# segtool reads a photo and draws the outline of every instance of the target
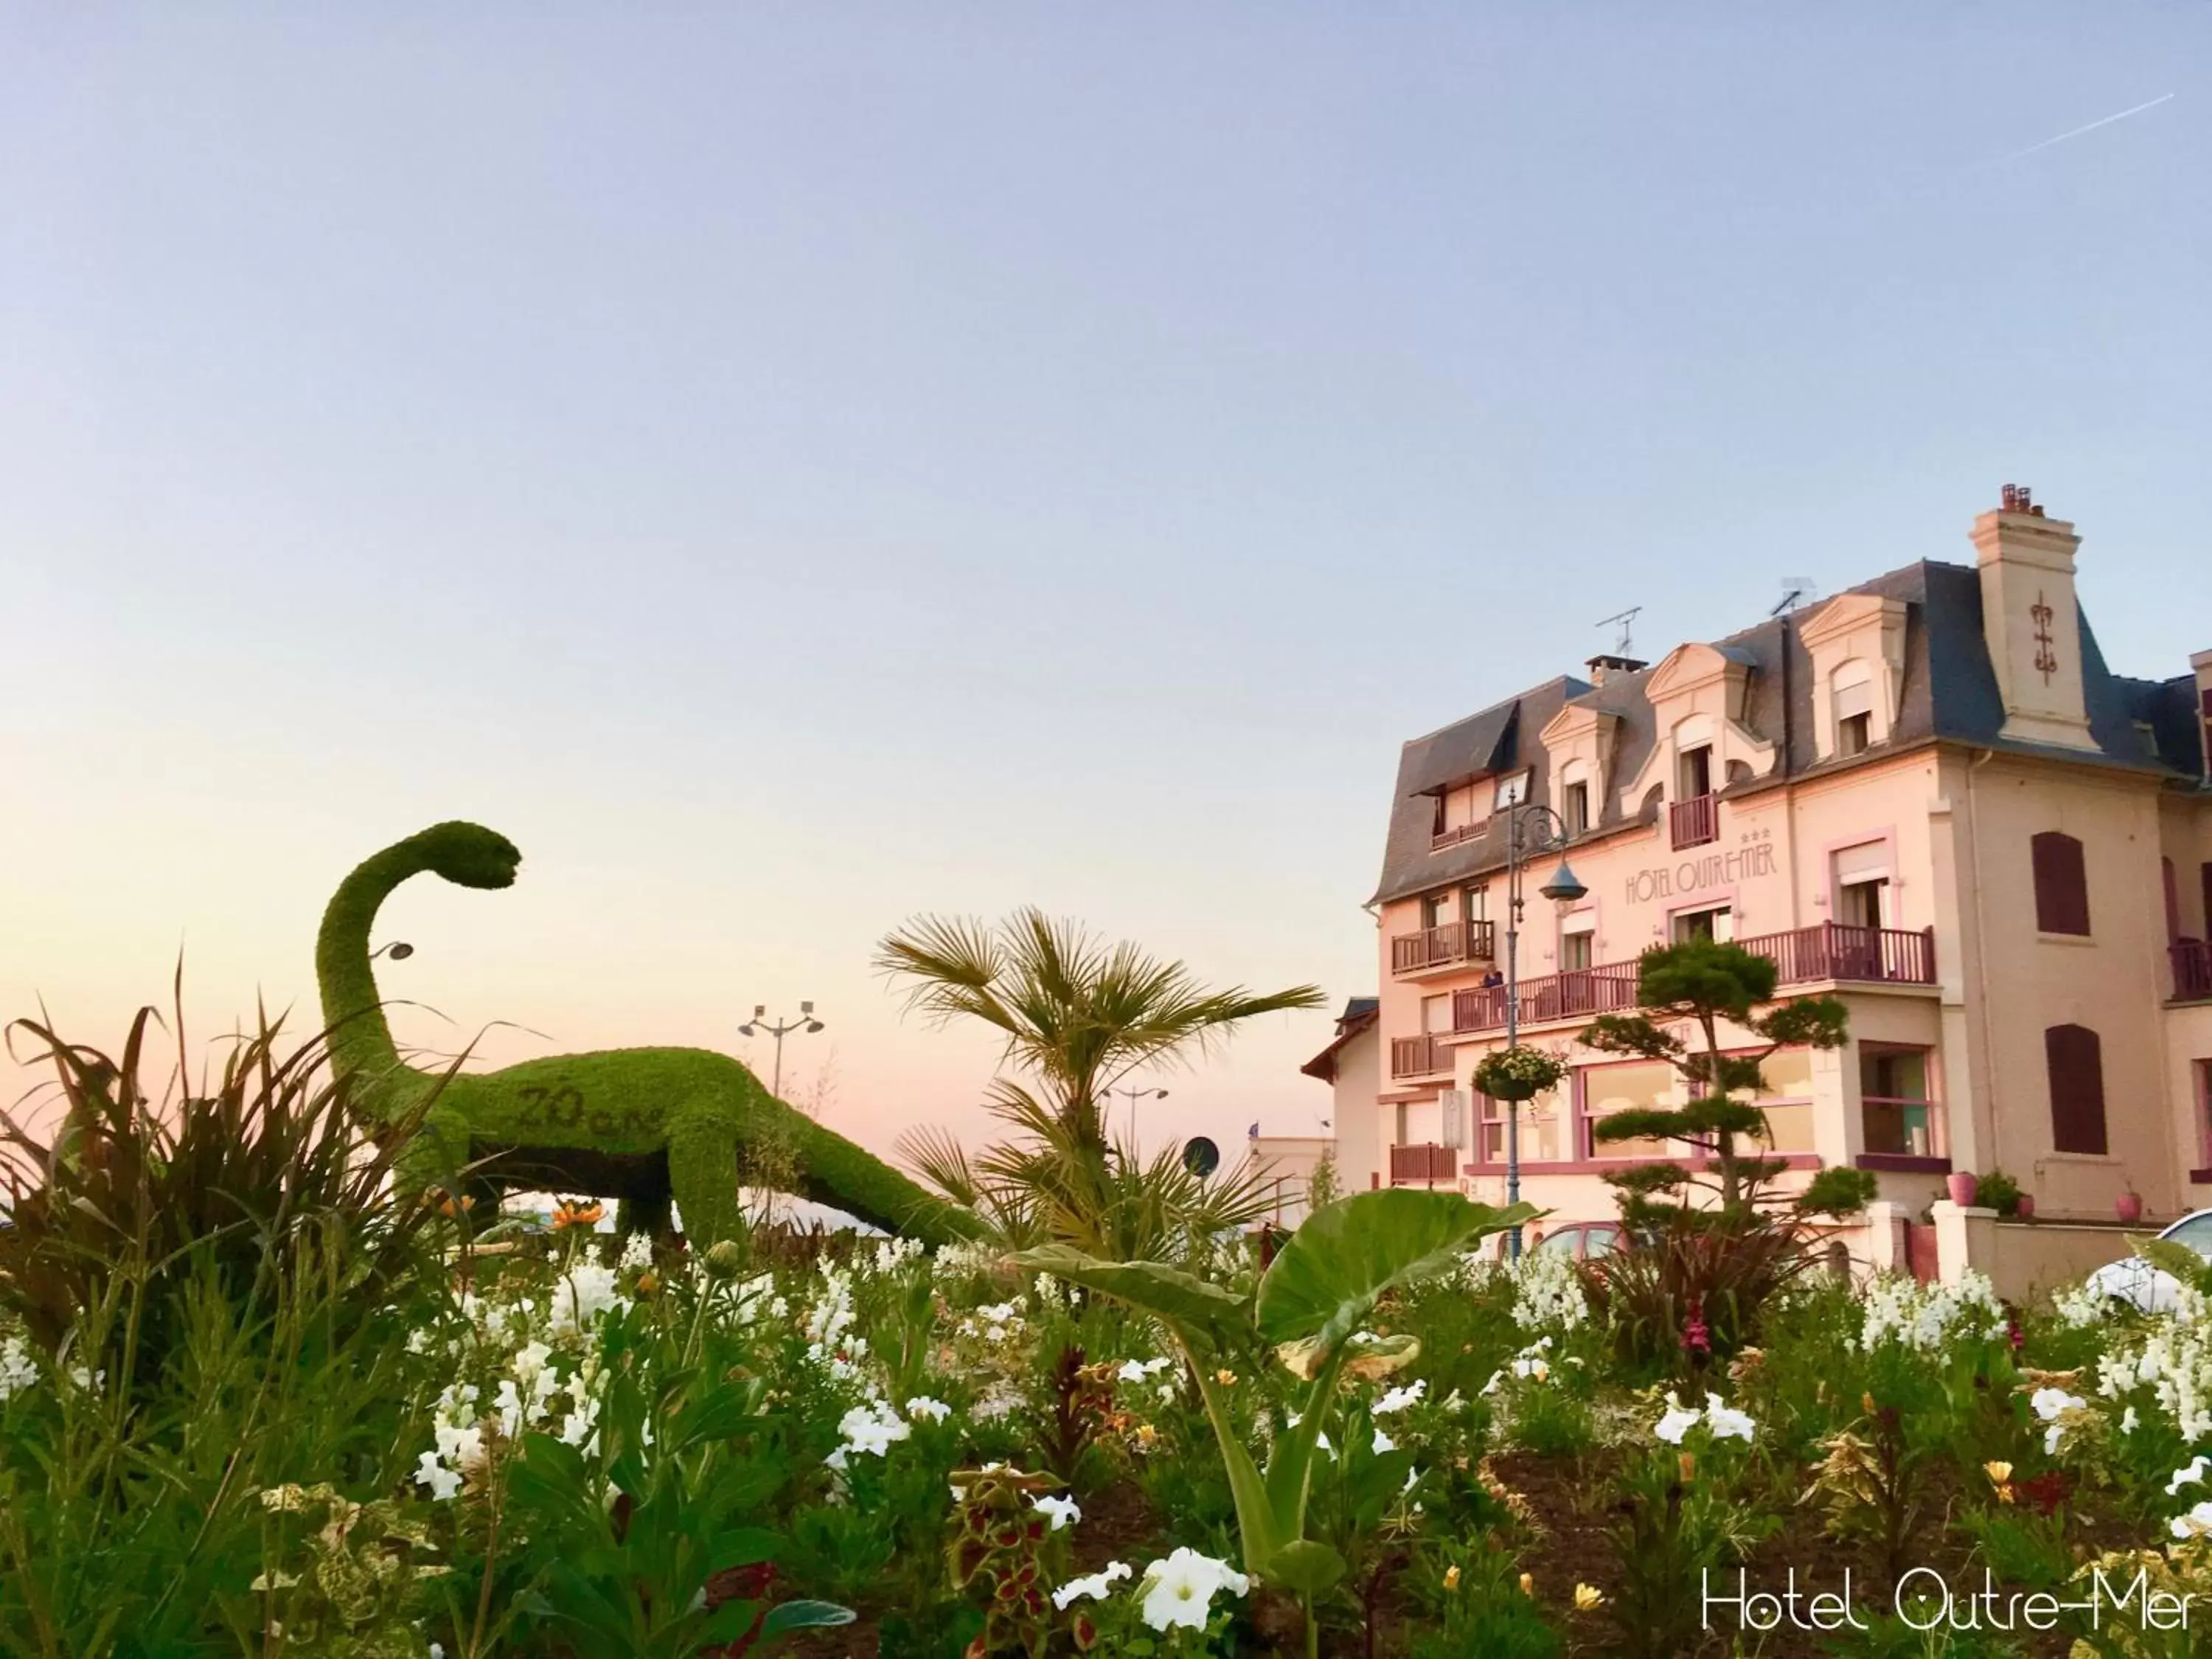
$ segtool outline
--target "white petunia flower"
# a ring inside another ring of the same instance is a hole
[[[1100,1572],[1070,1581],[1051,1593],[1056,1610],[1063,1611],[1078,1599],[1105,1600],[1114,1582],[1133,1577],[1133,1571],[1125,1562],[1110,1562]]]
[[[1408,1385],[1389,1389],[1371,1407],[1370,1415],[1380,1416],[1394,1413],[1418,1403],[1426,1392],[1425,1382],[1416,1380]]]
[[[1051,1530],[1057,1531],[1079,1522],[1081,1516],[1080,1507],[1072,1498],[1042,1495],[1032,1497],[1030,1500],[1033,1508],[1048,1518]]]
[[[1163,1632],[1173,1628],[1205,1629],[1212,1597],[1224,1588],[1241,1597],[1249,1590],[1249,1577],[1230,1568],[1225,1562],[1206,1557],[1187,1547],[1178,1547],[1169,1558],[1151,1564],[1144,1575],[1140,1612],[1145,1623],[1152,1630]]]
[[[1703,1419],[1702,1413],[1683,1407],[1671,1391],[1668,1396],[1668,1408],[1654,1429],[1656,1437],[1668,1443],[1680,1446],[1689,1429]]]
[[[2175,1538],[2185,1541],[2212,1534],[2212,1499],[2197,1504],[2185,1515],[2173,1520],[2171,1524],[2171,1530]]]
[[[1715,1437],[1738,1437],[1748,1443],[1752,1440],[1755,1425],[1753,1419],[1743,1412],[1724,1405],[1716,1395],[1709,1393],[1705,1417]]]

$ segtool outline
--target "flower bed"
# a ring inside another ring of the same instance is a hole
[[[897,1241],[663,1255],[574,1228],[498,1258],[467,1255],[398,1295],[370,1344],[343,1355],[296,1355],[289,1402],[255,1407],[239,1378],[191,1373],[131,1382],[0,1334],[0,1628],[13,1650],[105,1604],[141,1613],[181,1585],[180,1653],[244,1629],[265,1652],[563,1655],[607,1652],[926,1656],[987,1652],[1250,1654],[1305,1651],[1300,1599],[1314,1602],[1320,1652],[1419,1655],[1719,1653],[1771,1613],[1782,1627],[1741,1638],[1765,1655],[1896,1652],[2183,1654],[2194,1636],[2142,1626],[2145,1596],[2212,1590],[2212,1350],[2198,1297],[2169,1317],[2118,1316],[2075,1298],[2016,1315],[1980,1285],[1799,1283],[1766,1311],[1759,1345],[1728,1356],[1686,1340],[1674,1363],[1631,1370],[1561,1258],[1478,1263],[1389,1294],[1346,1341],[1379,1357],[1316,1407],[1291,1366],[1220,1359],[1201,1377],[1154,1316],[969,1246],[933,1255]],[[1299,1597],[1247,1572],[1237,1510],[1200,1382],[1236,1441],[1263,1454],[1322,1409],[1304,1525],[1344,1571]],[[1979,1631],[1928,1641],[1906,1627],[1939,1607],[1893,1601],[1893,1585],[1980,1596]],[[2101,1559],[2115,1595],[2144,1572],[2131,1607],[2040,1615],[2041,1602],[2082,1604]],[[1233,1242],[1197,1267],[1233,1293],[1257,1265]],[[133,1526],[94,1525],[102,1479]],[[122,1450],[172,1460],[161,1480],[114,1461]],[[1799,1628],[1839,1609],[1866,1629]],[[246,1425],[259,1408],[276,1443],[264,1447]]]

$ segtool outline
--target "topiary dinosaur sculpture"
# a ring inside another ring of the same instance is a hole
[[[317,975],[335,1071],[349,1080],[356,1106],[382,1124],[402,1123],[421,1110],[420,1127],[396,1164],[401,1179],[422,1186],[450,1182],[465,1165],[477,1185],[584,1193],[621,1199],[624,1228],[666,1231],[672,1196],[696,1249],[729,1236],[739,1224],[738,1158],[741,1146],[772,1139],[793,1152],[791,1190],[880,1226],[938,1243],[978,1231],[974,1217],[932,1196],[897,1170],[769,1094],[744,1064],[720,1052],[680,1048],[611,1050],[530,1060],[489,1073],[432,1074],[401,1060],[378,995],[368,941],[381,902],[404,880],[427,871],[462,886],[495,890],[513,884],[521,854],[503,836],[467,822],[441,823],[374,854],[345,878],[325,911],[317,941]]]

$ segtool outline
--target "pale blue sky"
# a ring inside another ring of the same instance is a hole
[[[568,1048],[665,1039],[726,1045],[752,1001],[819,998],[838,1043],[835,1121],[878,1145],[914,1117],[965,1118],[988,1054],[901,1023],[865,957],[902,914],[1045,903],[1248,983],[1372,988],[1371,890],[1398,743],[1589,656],[1606,613],[1639,604],[1647,648],[1748,625],[1801,574],[1828,590],[1919,556],[1966,559],[1968,522],[2015,479],[2083,531],[2082,595],[2116,668],[2168,674],[2212,641],[2205,495],[2212,446],[2212,3],[2101,6],[943,5],[0,6],[0,999],[105,1040],[185,949],[198,1020],[304,995],[315,910],[356,858],[439,817],[477,816],[514,836],[531,860],[512,894],[404,893],[392,921],[421,951],[388,985],[474,1027],[510,1018]],[[1176,1091],[1174,1128],[1309,1130],[1325,1092],[1294,1069],[1328,1035],[1320,1016],[1277,1021]],[[2029,155],[2038,142],[2172,92],[2156,108]]]

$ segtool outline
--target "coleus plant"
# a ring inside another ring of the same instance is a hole
[[[1396,1188],[1357,1194],[1315,1211],[1276,1255],[1253,1291],[1237,1291],[1158,1261],[1107,1261],[1059,1244],[1018,1255],[1016,1261],[1151,1313],[1166,1327],[1199,1388],[1227,1471],[1247,1572],[1297,1595],[1305,1607],[1308,1653],[1318,1651],[1311,1601],[1341,1578],[1346,1565],[1335,1551],[1306,1535],[1306,1510],[1315,1453],[1345,1379],[1386,1376],[1413,1362],[1420,1348],[1412,1336],[1362,1340],[1362,1328],[1381,1297],[1392,1289],[1451,1267],[1481,1239],[1536,1218],[1542,1213],[1526,1203],[1500,1209],[1451,1193]],[[1264,1363],[1270,1355],[1302,1382],[1296,1410],[1261,1467],[1236,1431],[1221,1374],[1237,1363]]]

